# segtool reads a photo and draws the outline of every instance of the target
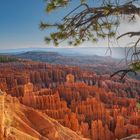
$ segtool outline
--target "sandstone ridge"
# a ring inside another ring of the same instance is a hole
[[[3,95],[0,95],[4,100],[4,110],[1,110],[1,117],[3,118],[3,122],[2,126],[0,123],[0,130],[2,130],[2,132],[0,134],[0,139],[3,140],[67,140],[86,140],[71,130],[65,127],[64,127],[55,120],[42,113],[38,111],[33,109],[34,108],[27,107],[19,103],[18,99],[14,97],[11,97],[11,96],[4,93]]]

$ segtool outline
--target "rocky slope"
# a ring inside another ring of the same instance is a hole
[[[1,96],[3,96],[4,100],[4,108],[3,121],[3,125],[1,126],[3,130],[3,133],[0,133],[1,137],[1,140],[67,140],[85,140],[85,139],[81,137],[71,130],[59,124],[56,120],[52,119],[45,114],[42,113],[38,111],[23,105],[19,103],[19,102],[17,99],[5,94],[6,95],[0,95]]]

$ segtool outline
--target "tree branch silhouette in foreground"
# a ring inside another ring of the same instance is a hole
[[[90,0],[94,3],[93,5],[89,4],[86,0],[79,0],[79,6],[76,6],[78,7],[72,9],[67,15],[62,18],[63,17],[60,17],[60,21],[55,23],[51,23],[41,22],[40,27],[42,30],[51,28],[55,29],[55,32],[50,33],[50,35],[45,38],[46,43],[53,42],[56,46],[60,44],[61,42],[66,41],[71,45],[76,46],[84,42],[88,41],[97,42],[99,38],[105,39],[106,37],[109,41],[110,38],[115,38],[117,33],[117,30],[120,24],[120,20],[125,16],[129,17],[129,21],[135,21],[136,17],[136,16],[140,16],[140,4],[139,0],[130,0],[126,1],[122,0],[101,0],[95,1],[97,0]],[[111,77],[115,75],[116,74],[120,74],[121,72],[121,79],[125,77],[129,72],[133,72],[136,76],[136,74],[140,69],[140,62],[139,60],[140,50],[136,48],[138,48],[140,41],[140,31],[136,32],[132,31],[133,32],[128,32],[121,35],[116,38],[119,39],[125,36],[129,36],[131,38],[136,37],[138,38],[133,44],[130,48],[131,48],[128,52],[127,55],[126,60],[128,57],[128,53],[130,56],[131,54],[131,60],[127,60],[129,61],[128,68],[125,70],[120,70],[111,75]],[[49,13],[56,9],[65,7],[70,5],[73,1],[74,0],[46,0],[47,5],[46,8],[46,12]],[[129,53],[130,50],[134,50],[130,55]],[[96,3],[96,2],[99,2],[98,7]]]

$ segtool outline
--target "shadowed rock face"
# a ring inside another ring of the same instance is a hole
[[[140,112],[136,106],[140,96],[140,82],[131,79],[127,79],[125,83],[121,83],[117,77],[111,80],[109,75],[98,75],[94,72],[84,71],[76,67],[72,67],[57,65],[52,65],[44,63],[30,62],[24,62],[20,63],[16,63],[0,64],[0,88],[5,91],[13,97],[8,96],[9,104],[8,111],[13,110],[16,110],[11,113],[14,121],[13,125],[10,125],[10,129],[12,126],[14,135],[11,133],[7,136],[12,138],[16,137],[18,139],[18,137],[26,135],[26,137],[31,138],[44,140],[49,139],[63,140],[67,139],[74,140],[82,139],[81,136],[94,140],[114,140],[117,138],[119,139],[130,135],[140,133]],[[26,106],[20,105],[22,104]],[[62,127],[62,125],[66,127]],[[72,130],[66,129],[68,128]]]

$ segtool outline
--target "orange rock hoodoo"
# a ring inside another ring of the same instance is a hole
[[[25,62],[23,63],[9,64],[5,64],[1,65],[0,70],[0,88],[8,93],[14,97],[17,97],[21,103],[29,107],[31,107],[40,111],[55,119],[64,126],[70,128],[78,134],[86,138],[89,138],[93,140],[113,140],[118,139],[134,134],[140,133],[140,116],[139,111],[136,105],[139,100],[140,84],[138,81],[129,79],[124,83],[120,83],[118,78],[110,79],[109,75],[105,75],[101,76],[97,75],[93,72],[83,71],[76,67],[58,66],[43,63],[31,62]],[[131,84],[131,90],[129,89]]]
[[[69,73],[66,77],[67,84],[68,83],[74,83],[74,75],[70,74]]]

